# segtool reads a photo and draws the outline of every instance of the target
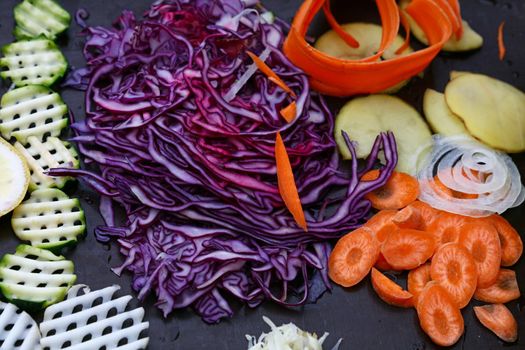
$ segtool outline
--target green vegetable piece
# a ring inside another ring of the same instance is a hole
[[[30,39],[43,36],[49,39],[54,40],[56,36],[65,31],[69,26],[71,19],[70,14],[54,1],[50,0],[24,0],[14,8],[14,15],[17,26],[14,31],[14,35],[18,40],[25,39]]]
[[[58,256],[49,251],[26,245],[19,245],[16,250],[15,254],[5,254],[0,261],[0,290],[6,299],[10,302],[27,311],[38,311],[47,307],[64,299],[68,290],[76,282],[76,276],[73,272],[74,268],[73,262],[67,260],[62,256]]]
[[[2,49],[4,56],[0,60],[0,66],[8,69],[0,72],[0,76],[4,79],[9,79],[18,87],[30,85],[39,85],[50,86],[63,76],[67,69],[67,62],[65,58],[54,42],[46,39],[36,39],[32,40],[21,41],[5,45]]]
[[[59,136],[63,128],[67,127],[68,121],[65,115],[68,109],[59,94],[44,86],[35,85],[31,85],[12,90],[5,94],[0,101],[0,132],[4,138],[8,140],[14,137],[23,144],[26,144],[29,136],[37,136],[40,141],[44,140],[45,136]]]

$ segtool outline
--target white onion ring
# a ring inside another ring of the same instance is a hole
[[[441,137],[436,135],[433,139],[432,150],[423,163],[418,173],[418,179],[420,183],[420,195],[419,199],[435,208],[449,212],[472,217],[484,217],[497,213],[501,214],[508,209],[522,204],[525,200],[525,188],[521,183],[521,177],[518,169],[510,157],[506,154],[492,149],[471,138],[464,136]],[[468,195],[477,195],[477,198],[456,198],[435,182],[435,175],[448,190],[464,193]]]

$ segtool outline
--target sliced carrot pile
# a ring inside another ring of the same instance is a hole
[[[430,263],[425,263],[417,268],[412,270],[408,273],[407,284],[407,288],[409,292],[413,295],[414,299],[414,304],[417,304],[417,299],[420,294],[431,280],[430,267]]]
[[[506,21],[502,21],[498,27],[498,34],[497,39],[498,43],[499,59],[501,61],[505,58],[506,50],[506,48],[504,42],[503,33],[505,22]]]
[[[496,282],[490,286],[483,288],[478,288],[473,297],[477,300],[490,303],[505,303],[519,298],[521,294],[520,293],[515,271],[507,269],[500,269]]]
[[[380,243],[384,242],[390,233],[398,229],[397,225],[392,222],[392,218],[398,213],[394,210],[382,210],[370,218],[364,226],[370,228],[373,232],[375,237]]]
[[[372,267],[371,278],[372,286],[380,298],[387,303],[391,305],[402,307],[413,307],[413,295],[407,291],[403,290],[400,286],[376,269]]]
[[[403,208],[415,201],[419,195],[419,185],[418,180],[408,174],[394,171],[384,186],[369,193],[364,197],[371,202],[373,208],[380,210],[394,210]],[[379,170],[373,170],[363,175],[361,179],[363,181],[374,181],[379,175]]]
[[[441,286],[434,282],[430,282],[420,294],[417,302],[416,309],[420,322],[421,327],[426,334],[431,338],[434,343],[441,346],[450,346],[456,343],[462,335],[464,330],[464,322],[460,310],[448,292]]]
[[[408,270],[416,268],[426,262],[433,254],[436,247],[436,243],[432,235],[424,231],[408,229],[401,229],[391,233],[383,244],[381,250],[387,262],[396,270]]]
[[[346,235],[337,242],[329,258],[329,277],[336,283],[345,287],[350,287],[355,285],[361,281],[369,272],[378,258],[380,251],[379,243],[374,239],[372,231],[366,227],[362,227]]]
[[[432,260],[431,267],[431,278],[447,290],[460,309],[466,306],[473,296],[476,289],[478,276],[476,263],[468,251],[462,246],[456,243],[448,243],[439,248]]]
[[[518,326],[514,317],[508,308],[502,304],[494,304],[492,305],[477,306],[473,308],[476,316],[481,323],[504,341],[511,343],[516,341],[518,336]]]
[[[398,227],[403,228],[407,228],[425,231],[434,221],[438,219],[441,214],[441,212],[433,208],[427,204],[423,202],[419,201],[415,201],[400,211],[394,216],[392,220]]]
[[[523,243],[519,234],[506,219],[499,215],[493,215],[485,219],[494,225],[498,233],[501,247],[501,266],[513,266],[519,259],[523,252]]]
[[[461,231],[466,223],[470,222],[470,218],[452,213],[444,212],[430,225],[428,226],[427,231],[431,233],[435,238],[437,242],[438,246],[451,242],[458,242],[460,235]]]
[[[478,287],[486,287],[492,285],[497,279],[501,261],[501,247],[497,231],[494,226],[481,221],[477,222],[469,223],[464,226],[460,235],[459,242],[462,245],[468,250],[474,259],[478,268]]]

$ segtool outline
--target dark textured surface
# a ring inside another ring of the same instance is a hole
[[[278,324],[292,321],[304,329],[320,333],[330,331],[328,349],[340,337],[345,338],[341,349],[396,349],[411,350],[436,348],[419,328],[414,309],[407,310],[391,307],[378,300],[367,280],[351,290],[335,287],[333,293],[327,294],[316,304],[299,309],[289,310],[267,303],[255,310],[236,305],[236,315],[216,326],[208,326],[189,310],[177,311],[165,321],[150,300],[145,304],[146,317],[150,322],[150,349],[210,349],[221,350],[246,348],[245,334],[259,334],[267,329],[260,318],[265,314]],[[464,17],[486,39],[482,50],[460,55],[442,54],[427,71],[424,79],[415,80],[399,94],[420,109],[422,96],[425,86],[442,90],[447,81],[449,70],[468,70],[492,75],[525,90],[525,2],[521,0],[462,0]],[[100,288],[112,284],[121,284],[123,292],[130,293],[129,275],[119,278],[110,271],[110,267],[118,265],[121,260],[115,246],[109,247],[96,242],[92,234],[93,228],[102,223],[97,208],[97,196],[81,185],[69,192],[80,197],[88,219],[88,237],[78,247],[66,254],[75,262],[78,282],[88,284],[93,288]],[[525,349],[525,299],[508,305],[519,321],[521,338],[515,345],[505,345],[478,323],[474,316],[470,305],[463,310],[466,333],[453,349]],[[90,24],[109,26],[122,9],[130,9],[140,15],[151,3],[147,0],[61,0],[72,14],[81,6],[91,13]],[[373,20],[374,6],[372,1],[365,0],[353,1],[350,8],[347,1],[334,1],[335,12],[340,20]],[[84,63],[81,53],[82,39],[77,36],[79,28],[73,25],[70,29],[67,37],[60,40],[61,46],[72,66],[80,66]],[[17,0],[0,0],[0,44],[5,44],[13,40],[11,32],[13,26],[12,9]],[[301,0],[268,0],[263,3],[285,20],[290,20]],[[10,228],[9,217],[0,219],[0,254],[12,252],[18,243]],[[82,118],[83,100],[82,93],[68,90],[63,92],[63,96],[77,118]],[[498,59],[496,38],[497,26],[502,20],[506,20],[505,35],[507,46],[507,56],[502,63]],[[523,205],[505,215],[520,232],[525,232],[525,209]],[[525,259],[521,259],[516,268],[521,289],[525,292]],[[521,172],[525,175],[525,156],[515,157]],[[320,20],[314,27],[312,34],[319,34],[326,26]],[[1,84],[2,93],[8,87],[6,83]],[[334,110],[341,101],[333,101]]]

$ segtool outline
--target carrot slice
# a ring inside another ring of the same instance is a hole
[[[275,153],[277,172],[278,185],[281,196],[286,206],[294,218],[299,227],[303,228],[303,230],[307,231],[307,225],[297,188],[295,182],[293,173],[288,154],[279,131],[276,136]]]
[[[501,61],[503,61],[504,58],[506,53],[506,48],[504,42],[503,33],[505,22],[506,21],[502,21],[498,27],[498,34],[497,39],[498,43],[499,59]]]
[[[407,288],[409,292],[413,295],[414,299],[414,304],[417,304],[417,300],[420,294],[431,280],[430,269],[430,263],[425,263],[417,268],[412,270],[408,273],[407,284]]]
[[[418,180],[408,174],[394,171],[384,186],[369,193],[364,197],[371,202],[373,208],[380,210],[391,210],[400,209],[405,207],[416,200],[419,195],[419,185]],[[379,175],[379,170],[372,170],[363,175],[361,179],[363,181],[374,181]]]
[[[391,233],[383,244],[381,250],[387,262],[396,270],[411,270],[425,263],[433,254],[436,247],[436,243],[432,235],[428,234],[427,232],[409,229],[401,229]]]
[[[371,278],[372,285],[377,294],[382,300],[391,305],[408,308],[413,306],[413,298],[412,294],[407,291],[403,290],[400,286],[376,269],[372,267]]]
[[[523,243],[519,234],[506,219],[499,215],[493,215],[485,219],[494,225],[498,233],[501,246],[501,266],[513,266],[519,259],[523,252]]]
[[[375,264],[374,263],[374,267],[381,271],[391,271],[396,270],[387,262],[382,253],[380,253],[378,258]]]
[[[328,272],[331,279],[336,283],[345,287],[350,287],[356,285],[367,275],[377,259],[380,251],[379,244],[374,238],[371,230],[365,226],[351,232],[340,239],[336,244],[329,258]]]
[[[514,317],[508,308],[502,304],[490,304],[492,305],[477,306],[473,308],[476,316],[481,323],[504,341],[511,343],[516,341],[518,336],[518,326]]]
[[[294,101],[287,106],[280,111],[281,116],[289,123],[293,121],[296,118],[297,110],[296,102]]]
[[[515,271],[507,269],[500,269],[497,280],[493,285],[483,288],[478,288],[473,296],[477,300],[492,303],[505,303],[519,298],[521,294],[520,293]]]
[[[482,221],[478,221],[465,224],[460,235],[459,243],[468,249],[474,259],[478,268],[478,287],[486,287],[492,285],[497,279],[501,261],[501,247],[497,231],[494,226]]]
[[[394,210],[382,210],[377,213],[368,220],[364,225],[372,230],[376,239],[381,243],[383,243],[391,232],[398,229],[397,225],[392,222],[392,218],[398,213]]]
[[[406,228],[419,230],[426,231],[433,222],[438,219],[441,214],[440,211],[433,208],[429,205],[423,202],[416,201],[399,211],[397,215],[393,217],[392,221],[400,228]]]
[[[448,292],[441,286],[434,282],[429,282],[419,296],[416,308],[421,327],[426,334],[430,337],[435,344],[442,346],[450,346],[456,343],[462,335],[464,330],[464,321],[460,310]]]
[[[476,263],[466,248],[456,243],[449,243],[440,247],[432,259],[430,274],[432,279],[444,287],[454,300],[460,309],[466,306],[472,297],[476,289],[478,276],[477,267]]]
[[[470,222],[472,220],[467,217],[447,212],[443,212],[432,224],[428,226],[427,231],[433,235],[437,241],[438,247],[444,244],[451,242],[458,242],[461,231],[466,223]]]
[[[267,64],[256,55],[248,50],[247,53],[253,61],[259,70],[265,74],[268,78],[271,81],[277,85],[291,96],[295,98],[296,96],[295,92],[289,87],[286,84]]]

